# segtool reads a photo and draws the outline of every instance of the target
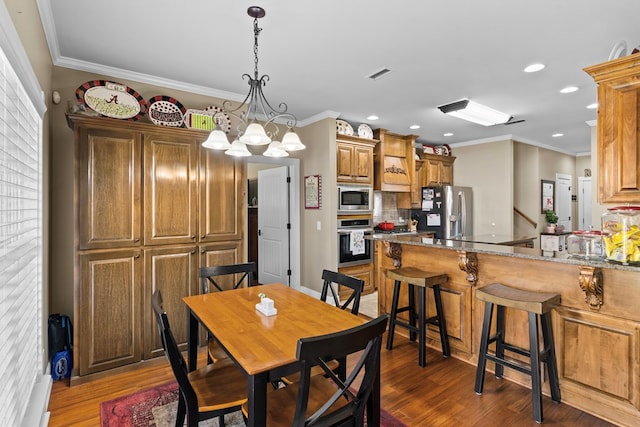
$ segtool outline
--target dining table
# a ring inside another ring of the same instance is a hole
[[[196,370],[200,324],[223,347],[229,356],[246,375],[248,382],[248,413],[247,426],[252,427],[266,427],[267,401],[267,388],[274,381],[299,369],[296,353],[299,339],[338,332],[366,323],[368,319],[354,315],[349,311],[342,310],[317,298],[283,284],[269,284],[183,297],[189,311],[188,338],[188,367],[190,371]],[[378,372],[372,393],[367,403],[367,420],[369,426],[380,426],[380,367],[378,362],[375,368]],[[263,296],[273,300],[277,314],[266,316],[255,308]]]

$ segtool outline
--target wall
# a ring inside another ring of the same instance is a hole
[[[454,185],[473,187],[474,211],[474,234],[511,234],[513,225],[513,144],[511,140],[471,145],[455,145],[452,153],[456,158],[454,165]]]
[[[538,147],[532,145],[520,143],[514,143],[514,206],[536,224],[536,227],[519,215],[514,213],[514,235],[531,235],[538,236],[542,226],[540,219],[541,207],[540,196],[541,188],[540,188]],[[539,239],[534,240],[534,247],[539,247]]]
[[[321,175],[322,200],[320,209],[305,209],[304,198],[304,183],[301,182],[301,205],[300,210],[302,234],[301,249],[301,286],[320,292],[322,287],[321,275],[324,268],[337,271],[337,227],[336,214],[337,210],[336,177],[336,162],[335,119],[325,119],[298,130],[299,134],[307,148],[302,152],[301,169],[301,180],[307,175]]]

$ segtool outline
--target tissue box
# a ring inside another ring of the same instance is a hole
[[[259,310],[258,311],[266,316],[271,316],[277,314],[277,310],[274,306],[274,303],[272,299],[268,298],[262,298],[261,302],[257,304],[256,305],[256,310]]]

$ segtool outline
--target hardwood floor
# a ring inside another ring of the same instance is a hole
[[[417,346],[400,337],[396,337],[393,351],[382,349],[381,362],[381,391],[382,407],[410,426],[539,426],[532,418],[530,390],[507,380],[497,380],[492,374],[487,374],[483,396],[474,394],[475,367],[453,358],[443,359],[438,351],[427,350],[427,367],[422,369],[417,366]],[[49,426],[100,426],[100,402],[173,380],[173,375],[165,358],[159,358],[132,373],[114,375],[108,378],[70,387],[63,381],[54,382],[49,405],[51,416]],[[544,426],[609,426],[613,425],[562,403],[556,404],[545,396],[543,402]],[[204,351],[198,363],[204,363]]]

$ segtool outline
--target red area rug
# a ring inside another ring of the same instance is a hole
[[[173,426],[175,422],[175,414],[177,409],[178,393],[177,383],[171,383],[147,389],[125,396],[101,403],[101,427],[158,427]],[[408,427],[383,409],[381,409],[381,427]],[[225,416],[225,426],[230,427],[240,427],[245,425],[240,412]],[[218,422],[216,418],[200,423],[199,427],[218,427]]]

